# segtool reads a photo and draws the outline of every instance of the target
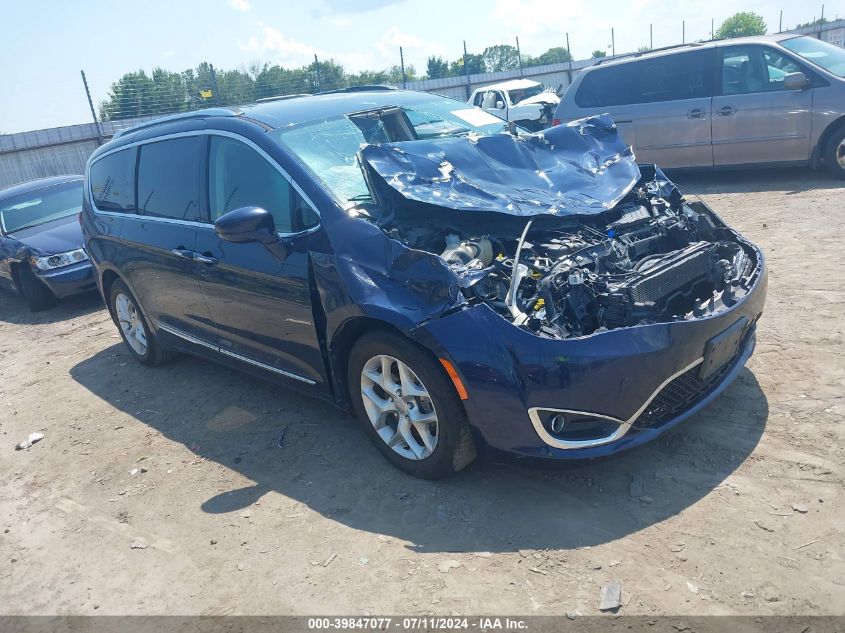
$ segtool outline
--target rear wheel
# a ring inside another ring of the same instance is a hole
[[[392,464],[412,475],[428,479],[437,479],[453,474],[472,462],[476,453],[465,412],[453,385],[443,370],[430,355],[405,338],[392,333],[374,332],[361,337],[351,350],[348,368],[348,383],[355,412],[375,446]]]
[[[824,160],[826,167],[835,175],[840,178],[845,178],[845,125],[833,134],[833,137],[829,140],[825,149]]]
[[[110,292],[110,311],[124,341],[132,355],[143,364],[151,366],[161,365],[171,359],[171,354],[161,348],[154,336],[148,327],[137,302],[127,286],[121,280],[116,280],[112,285]]]
[[[19,283],[21,292],[31,312],[36,312],[44,310],[52,306],[56,302],[56,297],[44,283],[38,279],[32,270],[25,263],[17,267],[17,276]]]

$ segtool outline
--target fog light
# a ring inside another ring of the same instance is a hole
[[[549,424],[551,431],[559,435],[563,430],[566,422],[564,416],[560,414],[553,414],[549,420]]]

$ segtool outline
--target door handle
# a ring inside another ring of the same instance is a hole
[[[176,256],[183,259],[192,260],[194,259],[194,252],[190,250],[186,249],[182,247],[171,249],[171,253]]]
[[[687,111],[687,117],[693,119],[697,119],[704,118],[705,114],[704,110],[700,108],[695,108]]]
[[[722,106],[718,112],[720,116],[729,116],[735,114],[737,110],[734,106]]]
[[[218,259],[214,257],[198,253],[194,253],[193,256],[194,261],[204,264],[209,265],[214,265],[218,263]]]

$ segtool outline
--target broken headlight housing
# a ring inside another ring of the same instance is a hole
[[[34,257],[30,260],[40,271],[46,271],[66,266],[85,261],[89,258],[83,247],[72,251],[39,257]]]

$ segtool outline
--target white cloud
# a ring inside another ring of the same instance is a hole
[[[261,29],[261,35],[253,36],[245,43],[239,43],[242,50],[271,59],[274,62],[284,67],[296,67],[309,64],[313,59],[315,54],[321,57],[329,57],[324,51],[285,36],[278,30],[273,27],[264,25]]]
[[[247,12],[251,10],[251,3],[247,0],[228,0],[228,5],[235,10],[243,12]]]
[[[407,65],[409,57],[419,58],[431,55],[445,55],[447,51],[443,46],[436,42],[427,40],[415,35],[404,32],[396,26],[392,26],[384,32],[382,37],[372,44],[380,59],[376,67],[387,67],[399,64],[399,48],[402,47],[405,55]]]

